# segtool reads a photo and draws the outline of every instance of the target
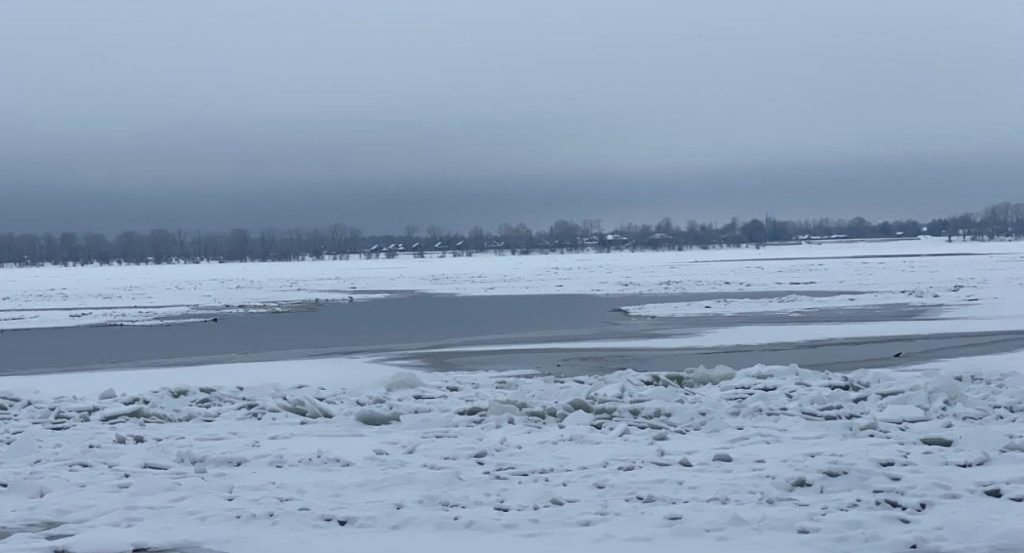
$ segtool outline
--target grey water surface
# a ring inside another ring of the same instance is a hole
[[[700,365],[749,366],[758,363],[795,363],[809,367],[832,369],[892,366],[941,358],[1024,349],[1024,332],[976,333],[820,341],[725,348],[644,349],[640,348],[590,349],[585,342],[690,335],[735,325],[759,325],[898,321],[932,317],[934,310],[908,305],[811,310],[797,312],[657,318],[628,316],[619,307],[648,303],[785,296],[794,291],[607,296],[589,295],[456,296],[404,293],[380,300],[318,304],[280,313],[223,314],[215,322],[145,326],[100,326],[34,329],[0,332],[0,375],[310,358],[362,354],[372,354],[434,370],[532,369],[559,374],[603,372],[620,369],[665,370]],[[487,345],[487,351],[457,352],[414,351],[472,345]],[[581,341],[579,348],[545,349],[543,342]],[[501,348],[518,344],[539,344],[536,348],[511,350]],[[808,295],[824,296],[849,292],[812,292]]]

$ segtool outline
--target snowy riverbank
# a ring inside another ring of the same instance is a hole
[[[983,357],[940,370],[876,371],[830,374],[785,367],[723,368],[652,374],[631,373],[561,379],[518,373],[411,373],[348,359],[109,373],[0,378],[0,437],[0,539],[2,551],[100,553],[135,550],[280,551],[285,545],[307,551],[363,550],[548,551],[582,548],[590,551],[712,549],[719,551],[1012,551],[1024,541],[1024,375],[995,369]],[[276,375],[282,384],[261,384]]]
[[[164,318],[210,317],[222,312],[269,311],[294,308],[289,303],[370,299],[364,292],[414,291],[471,295],[522,294],[639,294],[695,292],[816,291],[870,292],[890,301],[904,300],[925,305],[968,305],[982,317],[994,311],[1019,312],[1019,292],[1024,272],[1024,242],[952,242],[936,239],[902,241],[783,246],[674,252],[596,253],[515,256],[481,255],[457,258],[349,260],[343,261],[139,266],[0,268],[0,329],[9,329],[96,324],[145,324]],[[799,295],[781,310],[813,308],[820,302]],[[861,297],[849,303],[866,302],[871,297]]]

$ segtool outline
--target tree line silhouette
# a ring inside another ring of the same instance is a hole
[[[402,234],[367,235],[353,226],[336,224],[324,229],[234,229],[224,232],[154,229],[147,232],[125,231],[111,238],[101,233],[0,233],[0,265],[28,266],[46,264],[154,264],[215,261],[283,261],[305,259],[346,258],[353,255],[392,257],[400,253],[468,255],[485,250],[523,254],[539,251],[617,250],[674,249],[736,247],[805,240],[912,238],[923,234],[968,240],[1024,237],[1024,203],[1004,203],[990,206],[979,212],[934,219],[923,225],[914,219],[874,222],[858,216],[852,219],[781,220],[769,217],[741,222],[735,218],[725,224],[689,222],[679,227],[667,216],[654,224],[627,224],[606,230],[599,219],[585,219],[581,221],[559,220],[543,230],[534,230],[524,224],[501,224],[491,232],[477,226],[464,233],[447,231],[434,224],[422,230],[409,225]]]

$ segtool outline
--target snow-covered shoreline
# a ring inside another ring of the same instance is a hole
[[[362,361],[327,360],[150,371],[0,378],[0,443],[0,534],[2,551],[89,553],[191,547],[233,552],[279,551],[284,543],[310,551],[328,551],[349,545],[377,551],[425,549],[421,539],[446,540],[452,550],[564,550],[567,543],[598,552],[638,546],[655,551],[692,547],[731,551],[1007,551],[1024,542],[1024,373],[996,369],[982,358],[939,370],[871,371],[836,374],[781,367],[695,369],[673,373],[623,373],[563,379],[520,373],[413,373]],[[122,392],[102,388],[122,382]]]
[[[935,305],[974,298],[982,306],[992,305],[1009,282],[1019,288],[1024,242],[947,242],[938,238],[908,241],[784,246],[674,252],[598,253],[516,256],[480,255],[470,257],[413,259],[179,265],[0,268],[0,329],[10,329],[97,324],[136,324],[169,317],[184,317],[227,311],[267,311],[290,303],[371,298],[365,292],[380,294],[407,291],[470,295],[513,294],[654,294],[687,292],[832,291],[920,294],[919,302]],[[794,302],[789,308],[800,309],[808,302]]]
[[[703,301],[658,303],[622,307],[623,312],[636,316],[659,317],[728,316],[756,314],[797,314],[805,311],[856,308],[869,308],[898,305],[935,305],[926,300],[926,293],[913,290],[900,292],[880,293],[839,294],[826,296],[813,296],[802,294],[790,294],[785,296],[753,299],[743,298],[719,298]]]

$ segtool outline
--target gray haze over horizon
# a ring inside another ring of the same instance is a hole
[[[860,2],[721,0],[620,2],[591,0],[492,2],[462,0],[357,2],[321,0],[126,1],[10,0],[0,3],[0,231],[31,231],[320,226],[342,221],[370,232],[397,232],[406,224],[438,224],[452,230],[522,221],[538,227],[559,218],[601,218],[606,226],[670,216],[677,220],[726,221],[730,216],[928,218],[1024,199],[1024,6],[1019,0]]]

